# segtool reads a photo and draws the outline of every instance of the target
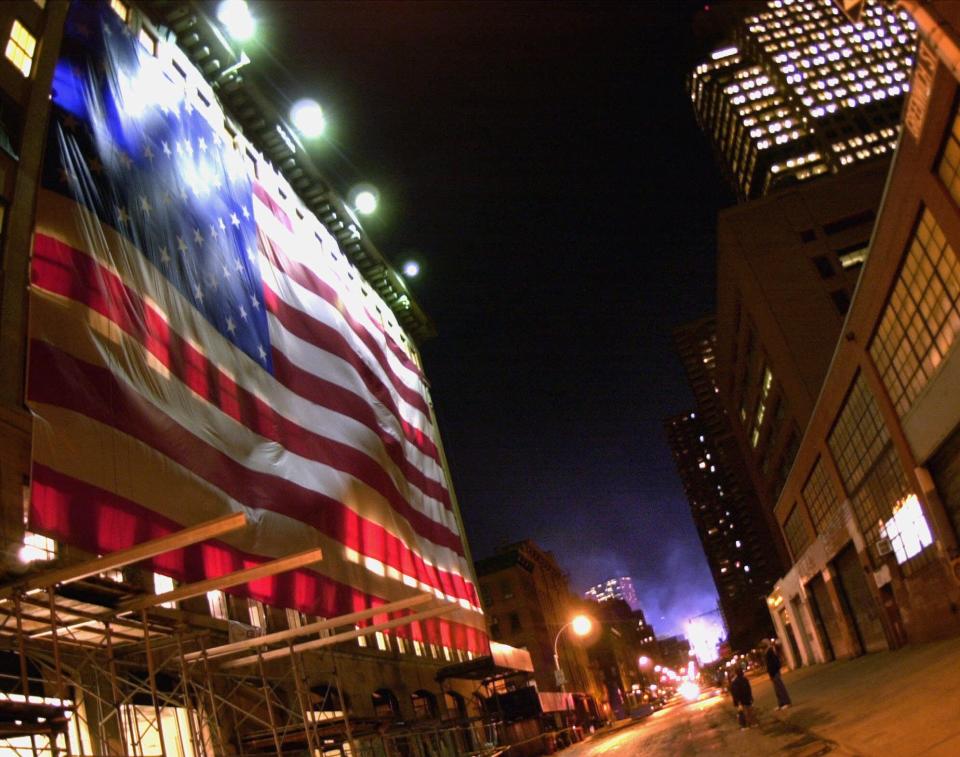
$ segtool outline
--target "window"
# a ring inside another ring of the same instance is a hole
[[[858,374],[834,427],[828,437],[828,445],[835,459],[848,494],[856,489],[880,455],[890,436],[882,421],[875,399],[867,387],[862,374]]]
[[[266,612],[263,603],[252,599],[248,601],[248,612],[251,625],[263,631],[266,631],[267,622],[266,621]]]
[[[295,609],[287,608],[285,611],[286,619],[288,628],[295,629],[303,627],[304,623],[304,617],[302,613]]]
[[[37,561],[49,561],[55,559],[57,555],[57,549],[56,542],[52,539],[43,535],[27,531],[24,533],[23,542],[18,554],[20,561],[26,563]]]
[[[839,512],[839,501],[828,477],[822,459],[819,457],[802,489],[802,494],[809,510],[816,529],[818,533],[824,533],[828,528],[832,517]]]
[[[138,40],[142,47],[152,56],[156,56],[157,50],[157,40],[151,33],[142,27],[138,35]]]
[[[845,289],[839,289],[830,292],[830,297],[836,309],[841,316],[845,316],[849,309],[850,303],[850,299],[849,295]]]
[[[425,690],[417,690],[411,696],[415,720],[429,720],[438,718],[438,709],[436,696],[430,692]]]
[[[925,209],[919,222],[901,271],[870,347],[870,352],[899,415],[903,417],[935,373],[952,347],[960,330],[960,261],[930,211]]]
[[[209,609],[211,617],[217,618],[223,620],[229,620],[229,613],[226,593],[220,590],[212,590],[206,594]]]
[[[129,17],[129,7],[121,0],[110,0],[110,8],[125,22],[127,22]]]
[[[372,702],[375,716],[382,718],[394,718],[399,717],[400,713],[399,701],[393,692],[389,689],[380,688],[373,692],[372,697]]]
[[[932,535],[916,494],[911,494],[898,504],[894,511],[893,515],[880,530],[882,536],[889,539],[898,563],[903,564],[920,553],[933,543]]]
[[[954,111],[952,124],[943,146],[940,161],[938,165],[938,174],[954,201],[960,206],[960,105]]]
[[[819,275],[823,279],[827,279],[832,277],[835,272],[832,264],[828,256],[824,255],[820,255],[811,259]]]
[[[29,77],[32,69],[33,58],[36,48],[36,38],[22,25],[20,21],[15,19],[10,33],[5,52],[5,56],[21,72],[24,77]]]
[[[157,596],[173,591],[175,587],[175,583],[173,578],[160,574],[154,572],[153,577],[154,592]],[[176,602],[163,602],[159,606],[172,609],[176,607]]]
[[[785,538],[795,561],[801,556],[811,540],[811,536],[803,520],[803,516],[800,507],[795,506],[791,511],[783,525],[783,530]]]

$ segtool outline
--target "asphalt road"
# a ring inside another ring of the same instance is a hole
[[[760,726],[741,731],[729,696],[719,696],[692,703],[685,703],[668,707],[639,722],[613,732],[597,734],[590,740],[570,747],[557,754],[563,757],[632,757],[637,754],[646,757],[681,757],[707,755],[723,757],[759,757],[767,755],[788,755],[792,757],[818,757],[823,754],[838,757],[843,754],[832,745],[790,725],[770,712],[758,712]]]

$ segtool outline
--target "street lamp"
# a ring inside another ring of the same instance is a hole
[[[290,116],[292,123],[302,136],[311,139],[318,137],[322,134],[326,126],[326,121],[321,106],[315,101],[311,99],[300,99],[292,106]]]
[[[223,0],[219,5],[216,12],[217,18],[224,26],[232,38],[241,42],[248,40],[253,37],[256,29],[256,22],[250,12],[246,0]]]
[[[564,692],[565,683],[563,679],[563,674],[560,666],[558,652],[558,644],[563,631],[570,627],[572,627],[574,633],[580,637],[587,635],[592,630],[592,621],[588,616],[580,614],[576,616],[560,628],[555,638],[553,652],[554,652],[555,672],[556,678],[559,684],[561,693]]]

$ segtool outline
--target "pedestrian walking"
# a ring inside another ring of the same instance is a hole
[[[738,720],[741,730],[758,725],[753,709],[753,700],[752,687],[747,679],[741,666],[737,666],[735,675],[729,686],[734,705],[738,711]]]
[[[780,656],[776,648],[775,644],[765,639],[763,643],[766,649],[765,654],[765,662],[768,674],[772,682],[774,690],[776,694],[778,704],[777,709],[784,709],[793,705],[790,697],[781,677],[781,670],[782,664]]]

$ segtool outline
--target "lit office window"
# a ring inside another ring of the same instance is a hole
[[[919,554],[927,547],[933,544],[933,537],[919,501],[915,494],[910,494],[899,503],[891,518],[884,525],[881,529],[881,535],[889,539],[898,563],[902,565]]]
[[[876,334],[870,346],[870,351],[899,415],[904,416],[937,370],[952,347],[960,330],[960,262],[929,210],[924,210],[897,281],[885,310]]]
[[[55,559],[57,555],[57,546],[54,540],[46,536],[28,531],[24,533],[23,541],[18,553],[20,561],[26,563],[37,561],[49,561]]]
[[[24,77],[29,77],[32,69],[33,58],[36,50],[36,39],[18,20],[14,20],[4,55],[21,72]]]

